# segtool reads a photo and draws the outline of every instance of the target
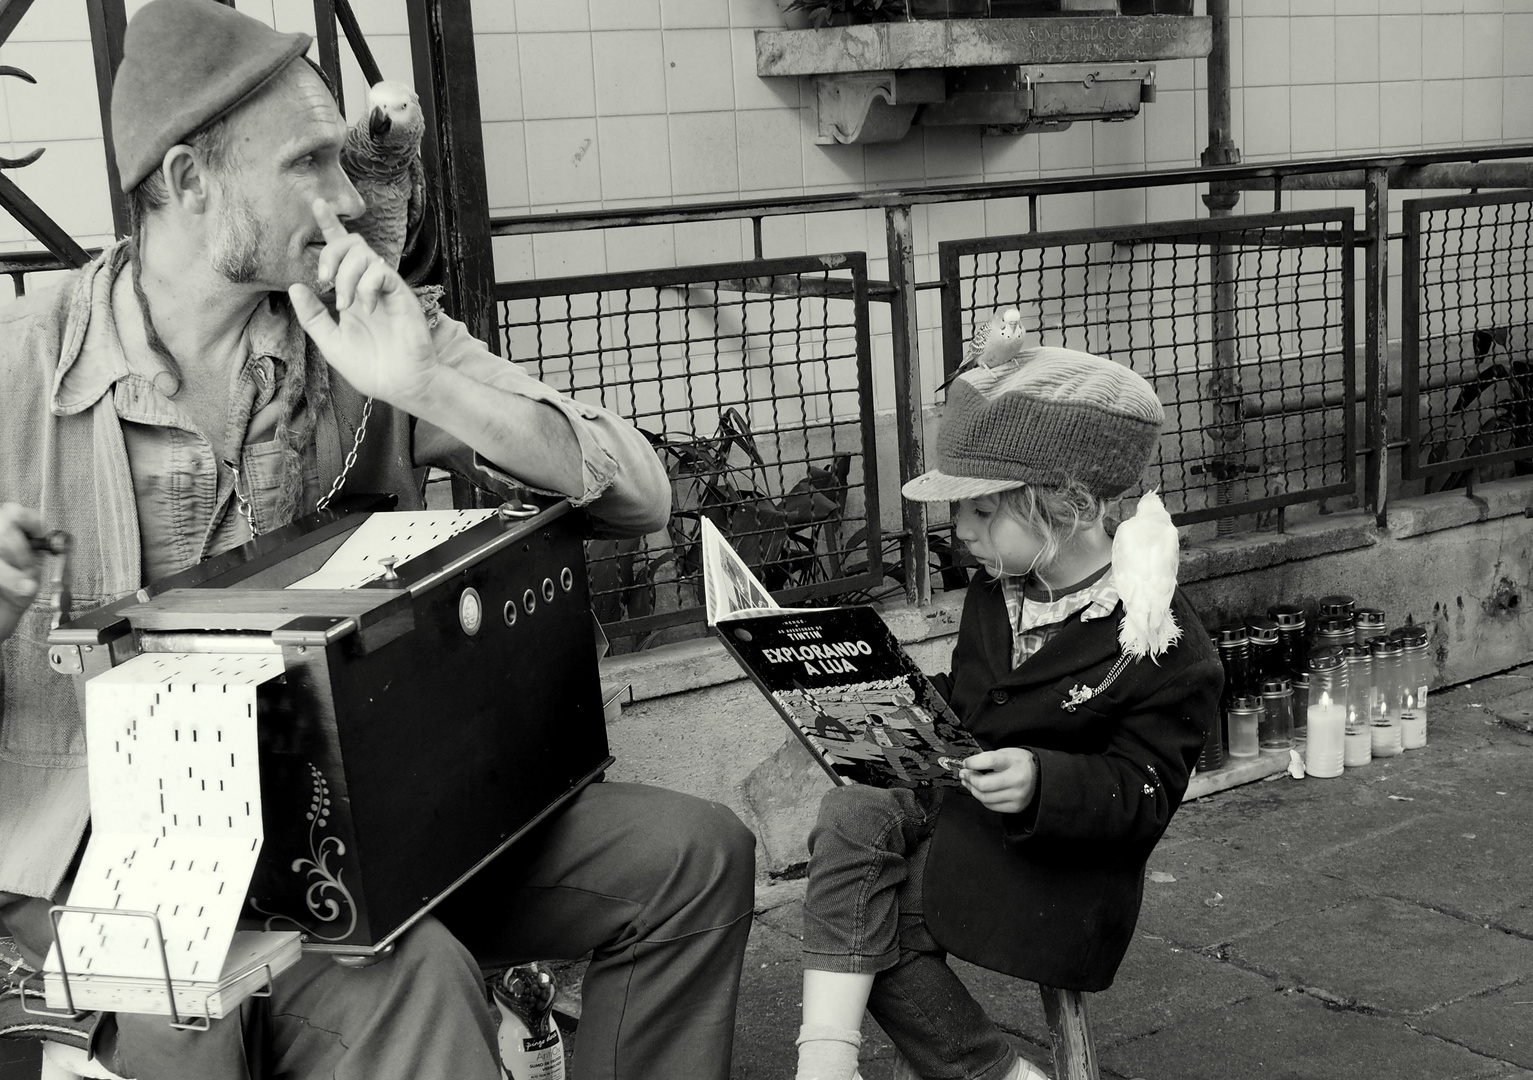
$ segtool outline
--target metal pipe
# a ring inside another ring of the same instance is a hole
[[[916,345],[918,338],[915,256],[910,206],[897,206],[886,209],[886,231],[890,282],[895,289],[891,304],[891,347],[895,380],[896,420],[901,485],[924,472],[924,423],[920,361]],[[907,602],[915,605],[928,605],[931,600],[927,534],[928,522],[925,502],[901,499],[905,537],[902,547]]]
[[[1380,448],[1368,456],[1365,474],[1365,501],[1380,527],[1386,526],[1386,497],[1388,476],[1387,419],[1388,370],[1384,360],[1388,337],[1388,307],[1389,276],[1388,259],[1389,169],[1381,167],[1369,170],[1365,202],[1365,437],[1371,446]]]
[[[1502,188],[1519,189],[1533,187],[1533,162],[1463,162],[1431,164],[1417,166],[1397,165],[1387,169],[1390,187],[1411,190],[1429,189]],[[1268,190],[1280,187],[1285,190],[1360,190],[1367,186],[1368,168],[1230,181],[1229,185],[1244,190]]]

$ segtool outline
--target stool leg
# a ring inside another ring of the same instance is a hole
[[[1057,1080],[1101,1080],[1095,1055],[1088,1016],[1085,995],[1080,992],[1040,986],[1040,992],[1052,1043]]]

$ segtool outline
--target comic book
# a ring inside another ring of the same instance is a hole
[[[707,618],[724,643],[813,756],[837,783],[909,788],[958,787],[958,762],[982,750],[870,606],[800,609],[781,608],[710,521],[702,519],[702,538]]]

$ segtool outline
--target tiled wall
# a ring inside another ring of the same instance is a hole
[[[896,145],[824,146],[814,144],[804,87],[796,79],[761,79],[755,75],[753,31],[782,25],[776,0],[476,0],[474,10],[490,204],[496,214],[647,205],[1195,164],[1206,141],[1205,62],[1161,62],[1158,99],[1129,123],[1079,123],[1063,133],[983,138],[976,128],[918,128]],[[1533,0],[1233,0],[1234,136],[1247,161],[1449,146],[1464,142],[1533,140]],[[12,178],[84,244],[110,239],[100,126],[83,0],[49,0],[35,5],[0,52],[0,60],[36,74],[38,85],[0,78],[0,141],[13,156],[44,145],[44,157]],[[750,226],[728,222],[498,240],[496,265],[502,278],[557,275],[740,258],[750,255]],[[1202,210],[1192,190],[1164,189],[1042,199],[1039,225],[1049,229],[1193,216]],[[876,257],[885,244],[882,216],[860,212],[767,219],[764,235],[768,255],[859,248]],[[915,214],[922,275],[935,273],[930,254],[939,238],[1026,229],[1025,206],[1013,201],[936,207]],[[404,0],[352,0],[385,75],[412,81]],[[313,29],[312,0],[238,0],[239,9],[284,29]],[[1349,204],[1354,195],[1290,195],[1289,206]],[[0,246],[26,246],[20,225],[0,219]],[[345,86],[353,115],[365,89],[354,71]]]

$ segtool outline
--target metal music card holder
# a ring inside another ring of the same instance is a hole
[[[59,974],[65,999],[65,1009],[60,1011],[45,1007],[35,1009],[27,1004],[27,994],[31,992],[46,1001],[46,972],[40,971],[28,976],[19,986],[19,996],[23,1010],[30,1015],[75,1021],[87,1015],[87,1011],[76,1008],[60,928],[60,918],[67,913],[145,919],[151,923],[157,944],[170,1027],[178,1030],[207,1031],[213,1019],[210,1010],[204,1005],[204,1014],[183,1019],[178,1009],[161,923],[157,913],[65,905],[53,905],[49,911],[59,963]],[[251,971],[265,971],[261,987],[246,996],[258,998],[271,997],[274,976],[269,964],[262,964]],[[28,985],[35,978],[45,983],[42,989],[28,991]]]

